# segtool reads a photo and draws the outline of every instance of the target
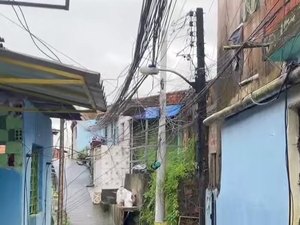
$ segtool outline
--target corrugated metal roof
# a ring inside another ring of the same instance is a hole
[[[99,110],[102,111],[106,111],[106,102],[104,94],[102,82],[100,84],[100,74],[95,72],[80,69],[72,66],[61,64],[56,62],[30,56],[11,51],[4,49],[0,49],[0,89],[4,90],[8,90],[15,93],[23,94],[27,96],[38,98],[39,100],[43,99],[45,103],[49,102],[56,103],[56,107],[60,104],[69,107],[62,107],[66,110],[71,109],[74,111],[74,106],[78,106],[93,111]]]
[[[42,112],[47,115],[54,118],[63,118],[69,120],[81,120],[81,116],[72,105],[68,105],[55,102],[47,101],[33,97],[26,96],[8,91],[0,90],[0,112],[2,111],[25,112],[23,111],[32,112],[38,112],[36,111]],[[29,102],[34,106],[29,108],[25,106],[25,101]]]

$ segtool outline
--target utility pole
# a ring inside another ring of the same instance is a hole
[[[59,185],[58,192],[58,201],[57,220],[57,225],[63,225],[63,220],[64,214],[63,210],[64,202],[64,119],[60,119],[60,138],[59,165],[59,176],[58,187]]]
[[[161,163],[161,166],[157,169],[156,186],[155,210],[155,224],[164,224],[165,218],[165,199],[164,188],[166,173],[166,147],[167,149],[166,142],[166,85],[166,71],[161,71],[160,74],[160,116],[159,123],[158,138],[157,161]],[[161,63],[162,68],[167,68],[167,39],[166,37],[162,44],[161,55]],[[167,32],[165,29],[163,32]],[[167,37],[167,34],[164,36]]]
[[[197,47],[197,68],[195,81],[196,85],[196,93],[201,95],[197,103],[198,111],[197,123],[198,129],[197,135],[198,133],[197,154],[198,171],[199,179],[199,203],[200,208],[199,217],[199,225],[205,225],[205,204],[206,188],[208,184],[208,149],[206,141],[207,140],[206,136],[207,136],[206,128],[202,121],[206,118],[207,113],[206,111],[207,107],[206,102],[207,98],[205,92],[201,93],[205,88],[206,84],[205,73],[205,63],[204,59],[205,55],[204,50],[204,32],[203,23],[204,25],[203,16],[203,8],[196,8],[196,25]]]

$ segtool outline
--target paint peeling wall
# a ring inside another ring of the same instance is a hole
[[[292,47],[288,46],[292,51],[288,49],[285,51],[277,51],[285,44],[289,44],[288,40],[299,33],[300,4],[300,0],[291,0],[287,1],[283,0],[218,0],[218,71],[223,77],[217,82],[218,90],[218,109],[221,109],[242,99],[248,94],[272,81],[281,74],[280,68],[281,61],[291,57],[299,57],[300,45],[300,40],[292,41]],[[240,56],[239,70],[234,70],[232,66],[228,67],[223,73],[224,67],[229,58],[234,56],[236,50],[224,50],[223,47],[231,44],[229,39],[233,32],[243,22],[243,38],[241,43],[248,40],[248,37],[255,33],[250,41],[257,43],[272,43],[269,48],[261,48],[243,49]],[[249,84],[242,87],[238,85],[239,82],[255,75],[259,73],[259,79],[254,81]],[[270,57],[277,60],[276,62],[270,62]],[[262,29],[257,30],[258,26]]]
[[[266,106],[257,106],[247,110],[229,119],[222,125],[221,138],[216,142],[221,144],[221,180],[220,191],[217,201],[217,219],[218,225],[239,225],[288,224],[289,210],[289,195],[285,151],[284,103],[282,99]],[[299,17],[300,13],[299,0],[258,0],[259,6],[245,18],[245,2],[255,2],[255,0],[219,0],[218,67],[219,72],[231,53],[223,50],[223,46],[229,44],[228,39],[234,29],[242,22],[244,23],[244,40],[253,32],[269,12],[269,21],[257,35],[255,41],[260,42],[276,41],[277,45],[273,45],[268,49],[259,48],[243,51],[244,60],[241,70],[233,71],[232,67],[227,69],[217,83],[218,99],[218,106],[219,110],[242,99],[247,95],[278,77],[281,73],[279,69],[282,65],[268,62],[266,58],[275,48],[279,48],[292,36],[299,33]],[[289,155],[291,186],[294,202],[292,206],[293,214],[292,220],[294,225],[298,225],[300,220],[300,188],[299,184],[300,164],[299,152],[296,147],[299,136],[299,119],[297,113],[300,106],[299,86],[289,91],[289,105],[293,102],[293,107],[289,109],[289,149]],[[210,129],[209,139],[210,153],[215,152],[215,131],[213,125]],[[238,82],[252,76],[259,73],[259,79],[242,87],[238,87]],[[297,39],[291,39],[293,49],[298,51],[295,58],[299,58],[300,41],[299,34]],[[291,51],[287,50],[285,54],[290,55]],[[278,39],[284,41],[279,43]]]

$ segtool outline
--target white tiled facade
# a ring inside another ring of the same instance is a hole
[[[125,174],[130,172],[130,149],[131,117],[126,117],[120,116],[118,121],[114,122],[112,126],[108,125],[107,138],[108,142],[107,145],[103,145],[95,150],[94,155],[94,183],[95,187],[94,189],[94,193],[99,194],[104,189],[118,189],[119,187],[124,185]]]

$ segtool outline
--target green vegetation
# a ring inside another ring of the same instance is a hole
[[[190,140],[188,147],[184,150],[172,149],[168,149],[167,160],[167,167],[166,180],[164,188],[166,195],[166,219],[169,225],[176,225],[179,217],[178,187],[180,182],[186,178],[195,171],[195,140]],[[144,196],[144,204],[141,213],[140,224],[145,224],[150,225],[154,224],[155,195],[156,173],[154,172],[151,178],[148,189]]]
[[[55,225],[57,220],[57,211],[53,209],[57,208],[58,200],[58,195],[57,191],[54,190],[52,186],[52,196],[54,207],[52,207],[51,220],[51,225]],[[63,225],[71,225],[71,223],[70,219],[67,214],[66,210],[64,210],[63,213]]]
[[[87,147],[82,150],[83,151],[78,152],[77,157],[78,160],[82,161],[86,160],[86,159],[88,156],[88,150],[89,150]]]
[[[64,218],[63,224],[66,225],[71,225],[71,222],[69,217],[68,217],[66,212],[64,210],[64,215],[65,213]]]

